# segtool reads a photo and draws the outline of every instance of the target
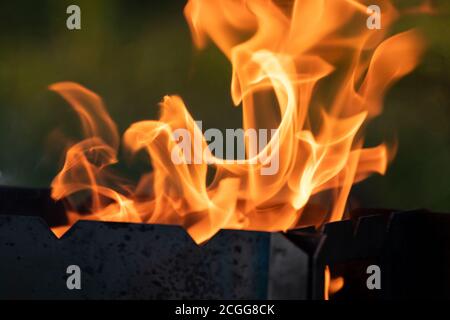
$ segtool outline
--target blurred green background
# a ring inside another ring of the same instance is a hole
[[[195,51],[182,11],[185,1],[162,1],[99,0],[73,1],[50,0],[32,1],[18,0],[0,3],[0,184],[37,187],[47,187],[60,168],[64,153],[63,136],[80,139],[79,121],[72,110],[61,98],[46,90],[49,84],[67,80],[79,82],[102,96],[112,117],[122,133],[133,121],[157,118],[158,103],[165,94],[180,94],[194,117],[203,121],[204,127],[235,128],[241,126],[241,109],[232,107],[230,93],[231,68],[225,57],[213,46],[201,52]],[[435,1],[442,14],[435,16],[408,16],[401,19],[394,28],[398,30],[416,26],[422,29],[428,41],[428,50],[420,66],[391,89],[386,97],[384,113],[368,127],[366,145],[373,146],[384,138],[395,136],[399,143],[398,154],[384,177],[374,176],[359,184],[352,190],[351,201],[353,206],[396,208],[406,209],[422,207],[440,211],[450,211],[450,37],[449,0]],[[69,31],[66,27],[66,7],[71,4],[78,4],[82,10],[82,31]],[[132,177],[141,172],[142,164],[128,166],[127,170]]]

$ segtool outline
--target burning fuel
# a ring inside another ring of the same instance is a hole
[[[121,141],[115,124],[107,112],[100,97],[78,84],[67,82],[54,84],[49,88],[64,97],[80,117],[86,139],[71,146],[66,155],[64,166],[52,183],[52,196],[56,199],[66,198],[70,204],[69,215],[72,223],[79,218],[79,194],[89,192],[91,200],[90,214],[83,219],[171,224],[183,225],[198,244],[209,239],[222,228],[271,231],[285,230],[306,224],[319,224],[342,219],[351,186],[374,173],[384,174],[393,151],[384,144],[364,148],[363,130],[367,123],[381,114],[384,95],[394,82],[413,70],[419,60],[422,49],[422,40],[414,29],[387,37],[389,28],[400,13],[387,1],[380,1],[383,28],[370,30],[366,27],[367,7],[355,1],[339,0],[328,1],[304,0],[293,1],[287,6],[278,6],[277,1],[257,0],[189,0],[184,10],[196,47],[203,48],[212,41],[230,61],[232,68],[231,95],[234,104],[242,108],[243,132],[266,130],[271,132],[270,137],[245,138],[244,155],[239,161],[225,161],[209,152],[208,144],[211,138],[203,134],[180,96],[166,96],[160,104],[160,120],[147,120],[134,123],[126,130]],[[116,162],[120,143],[125,150],[133,154],[143,150],[150,155],[152,169],[135,184],[125,183],[109,169]],[[199,141],[180,146],[179,130]],[[192,161],[192,157],[204,154],[202,150],[207,152],[207,161]],[[315,212],[306,204],[318,202],[322,209]],[[276,164],[273,174],[262,174],[263,170],[271,167]],[[214,180],[207,184],[207,175],[213,169]],[[174,151],[178,160],[173,162]]]

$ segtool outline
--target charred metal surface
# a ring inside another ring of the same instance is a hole
[[[414,210],[416,211],[386,213],[369,216],[360,216],[357,220],[339,222],[326,225],[323,232],[327,236],[316,252],[316,260],[317,270],[321,270],[325,265],[329,265],[335,276],[344,276],[345,284],[342,290],[335,295],[334,299],[403,299],[434,298],[450,298],[450,214],[431,213],[425,210]],[[366,268],[371,265],[378,265],[381,271],[381,289],[368,289],[366,281],[369,276]]]
[[[204,245],[197,246],[185,231],[179,226],[78,221],[61,239],[57,239],[49,229],[48,224],[59,225],[65,221],[63,205],[51,201],[48,190],[18,189],[0,188],[0,299],[208,299],[324,299],[324,268],[329,265],[332,276],[344,276],[345,286],[330,298],[343,299],[450,298],[450,215],[424,211],[396,212],[389,210],[362,209],[352,212],[350,220],[326,224],[321,230],[306,228],[285,233],[272,233],[230,230],[223,230]],[[71,265],[78,265],[82,271],[81,290],[68,290],[66,268]],[[378,265],[381,271],[381,290],[368,290],[366,283],[368,276],[366,270],[369,265]]]
[[[203,246],[197,246],[182,228],[174,226],[79,221],[62,239],[55,238],[43,221],[37,217],[0,216],[0,298],[31,298],[44,299],[48,298],[131,299],[177,299],[186,298],[261,299],[266,298],[268,259],[270,237],[269,233],[234,231],[223,231]],[[78,265],[82,271],[82,290],[68,290],[66,283],[66,270],[69,265]]]
[[[271,246],[270,250],[268,299],[310,299],[310,289],[308,286],[310,267],[312,257],[309,252],[301,248],[282,233],[273,233],[271,237]]]

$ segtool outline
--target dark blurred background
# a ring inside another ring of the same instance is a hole
[[[204,127],[231,128],[241,127],[241,109],[232,107],[230,92],[231,67],[225,57],[212,45],[202,52],[195,51],[182,11],[185,1],[150,1],[110,0],[62,1],[50,0],[32,1],[19,0],[0,2],[0,185],[47,187],[60,168],[64,154],[64,137],[81,139],[78,119],[70,107],[57,95],[47,90],[48,85],[60,81],[77,81],[102,96],[112,117],[122,133],[133,121],[157,118],[159,102],[165,94],[181,94],[194,117],[203,121]],[[420,66],[412,73],[396,84],[386,96],[384,113],[368,127],[366,145],[372,146],[387,138],[395,137],[399,141],[398,153],[385,176],[374,176],[354,187],[351,197],[352,206],[396,208],[405,209],[422,207],[450,213],[450,108],[450,4],[448,0],[434,1],[441,13],[433,16],[405,16],[394,26],[397,31],[416,26],[422,30],[428,40],[428,49]],[[82,12],[82,31],[69,31],[66,27],[66,7],[71,4],[80,5]],[[134,177],[141,171],[142,164],[124,166],[124,170]],[[400,5],[412,5],[413,1],[394,1]]]

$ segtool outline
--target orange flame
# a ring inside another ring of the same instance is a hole
[[[418,62],[422,47],[420,38],[415,31],[406,31],[385,39],[388,28],[398,15],[389,1],[381,1],[383,28],[379,30],[368,30],[365,22],[368,16],[365,5],[349,0],[308,0],[286,1],[252,0],[190,0],[185,7],[185,14],[196,45],[202,49],[210,39],[220,48],[232,64],[231,96],[235,105],[242,107],[244,130],[270,128],[274,133],[258,152],[246,145],[246,159],[237,162],[221,160],[209,151],[208,142],[179,96],[166,96],[161,103],[161,119],[133,123],[123,136],[123,147],[133,153],[144,150],[149,154],[153,170],[143,176],[137,185],[127,183],[111,173],[110,166],[116,162],[119,144],[117,129],[97,95],[75,83],[58,83],[50,87],[69,102],[81,118],[86,139],[72,146],[67,153],[64,167],[52,182],[52,196],[56,199],[68,199],[71,203],[71,223],[79,218],[77,195],[81,192],[90,192],[92,199],[90,214],[81,216],[88,219],[174,224],[183,225],[197,243],[206,241],[222,228],[272,231],[285,230],[307,223],[319,224],[342,219],[351,186],[372,173],[384,174],[389,158],[389,151],[385,144],[370,148],[363,148],[362,129],[365,123],[380,113],[385,92],[397,80],[412,70]],[[185,129],[195,138],[190,150],[200,147],[207,161],[174,163],[173,152],[185,160],[190,156],[180,150],[176,134],[178,129]],[[331,189],[333,196],[328,204],[322,199],[326,214],[308,213],[307,206],[315,195],[321,194]],[[267,175],[260,172],[274,160],[278,160],[276,173]],[[208,186],[206,178],[211,165],[216,170],[213,182]]]
[[[324,276],[324,300],[329,300],[330,296],[331,296],[343,288],[344,284],[344,278],[342,277],[331,278],[331,275],[329,266],[328,265],[325,267]]]

